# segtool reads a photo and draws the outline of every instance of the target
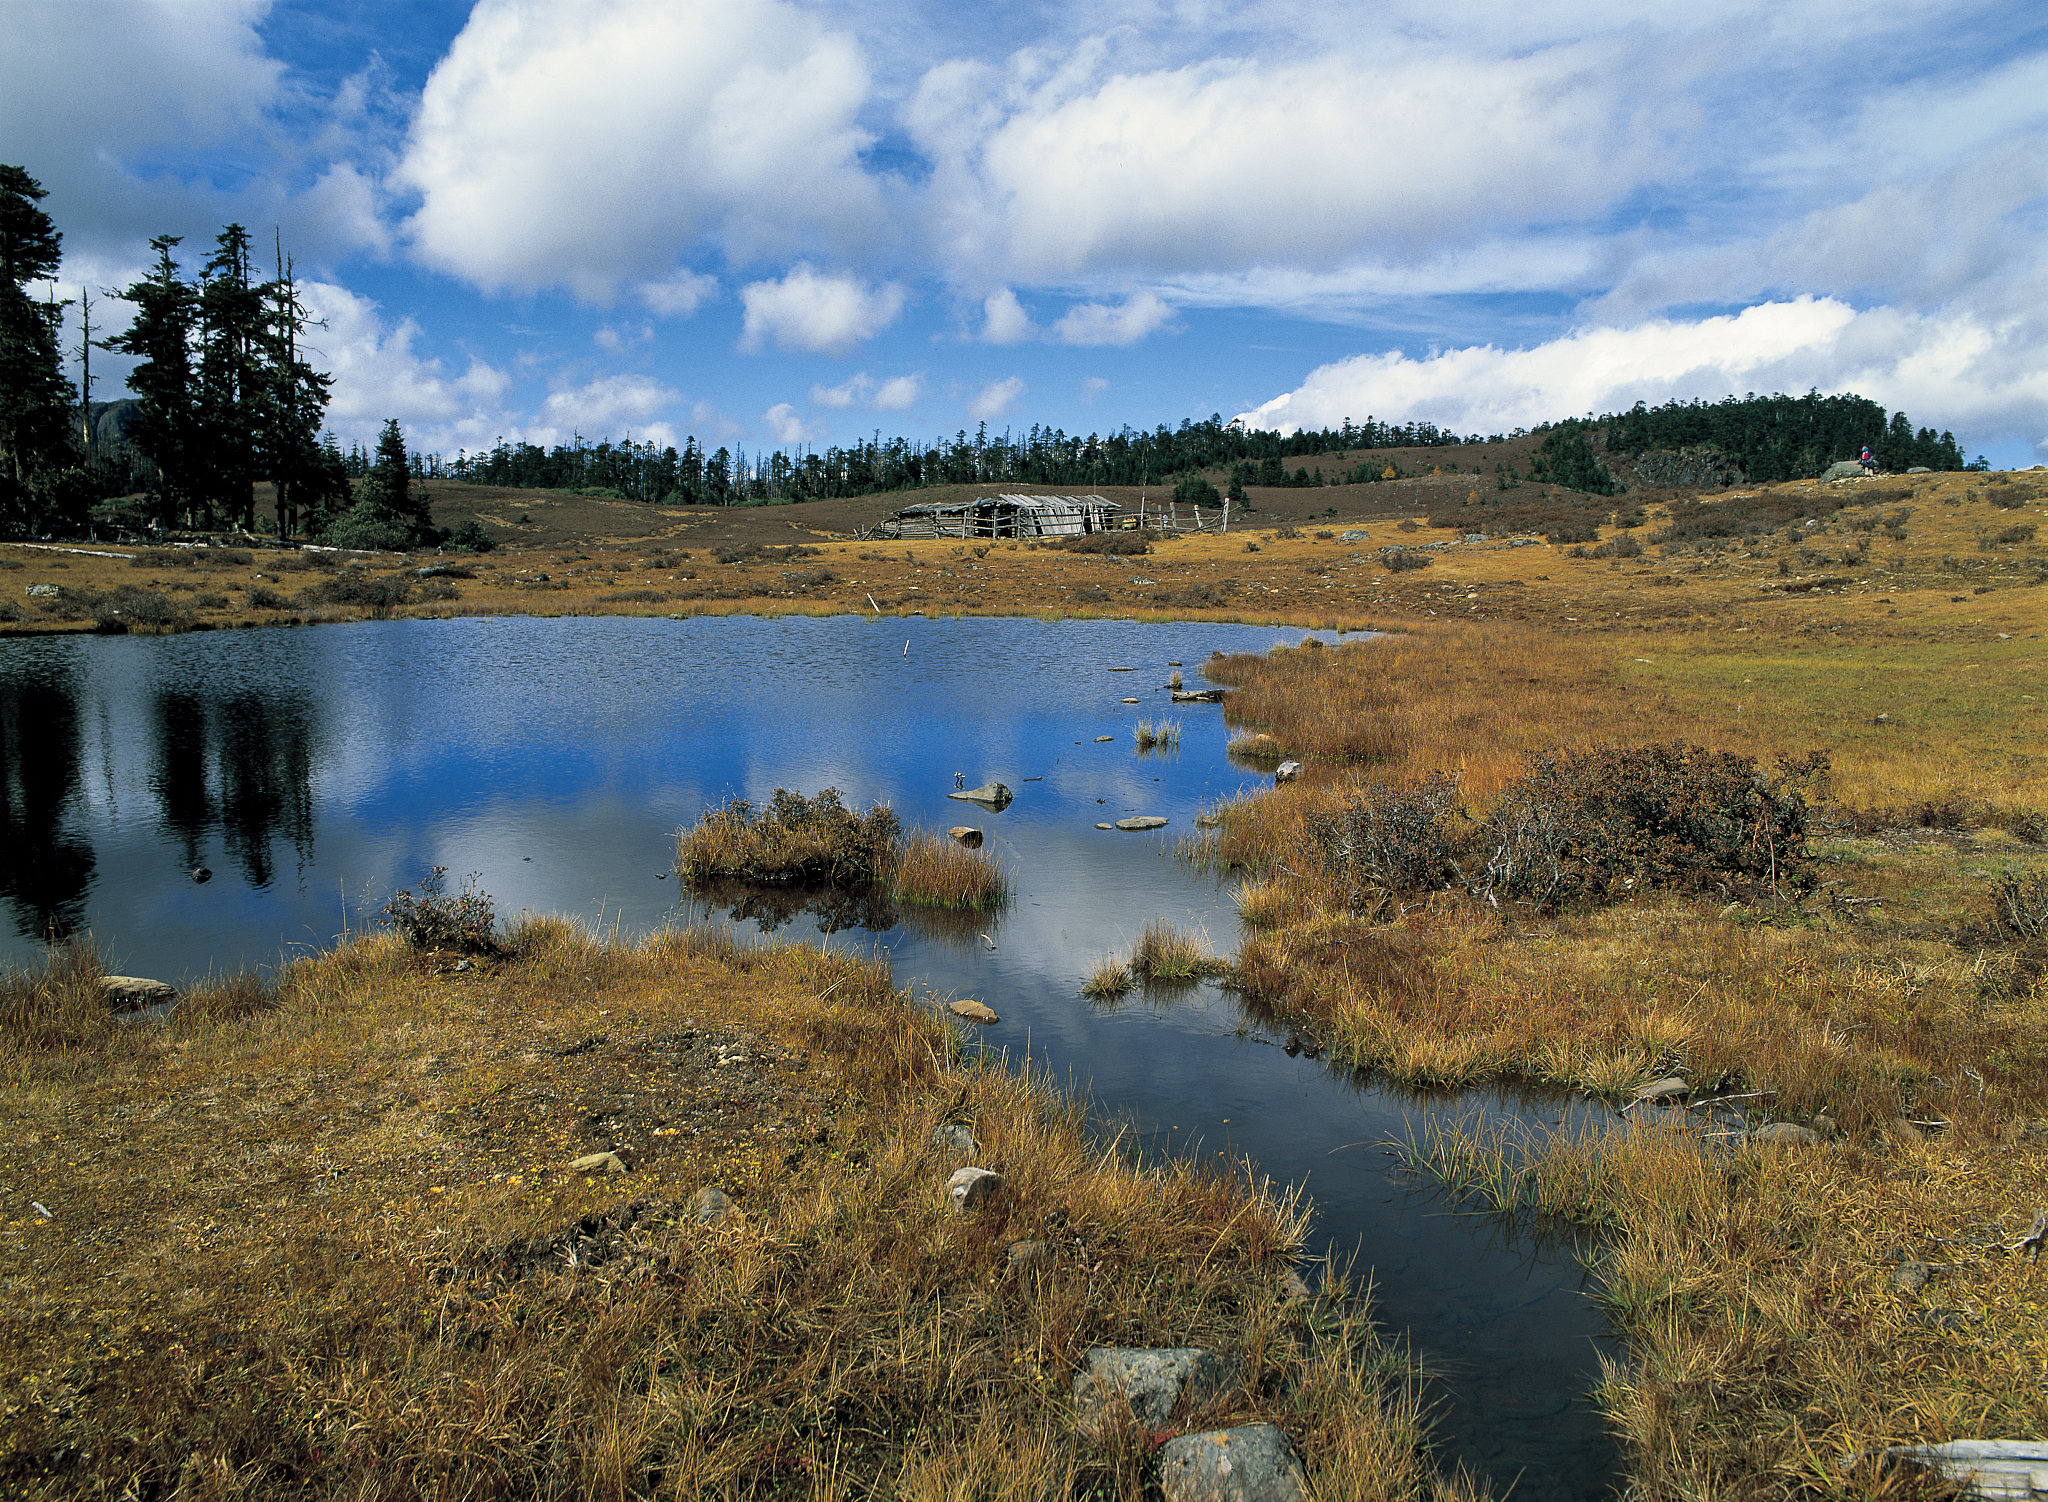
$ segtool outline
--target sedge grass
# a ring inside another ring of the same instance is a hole
[[[1133,951],[1129,964],[1132,972],[1148,982],[1189,983],[1208,976],[1222,973],[1229,967],[1197,937],[1184,933],[1163,921],[1154,919],[1146,924]]]
[[[989,910],[1005,905],[1012,896],[1008,877],[1000,864],[984,851],[968,849],[949,837],[917,830],[903,842],[892,863],[891,894],[898,902],[954,910]]]
[[[1108,1001],[1118,999],[1133,989],[1137,982],[1130,965],[1124,957],[1111,953],[1098,962],[1081,986],[1081,993],[1093,1000]]]
[[[1135,743],[1141,752],[1156,749],[1179,750],[1181,737],[1181,726],[1178,721],[1166,720],[1155,723],[1147,720],[1139,720],[1133,730]]]

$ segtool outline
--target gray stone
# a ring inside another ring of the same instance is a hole
[[[984,844],[984,836],[981,830],[967,826],[957,826],[947,829],[948,836],[968,849],[978,849]]]
[[[1369,540],[1370,536],[1369,531],[1360,529],[1342,531],[1339,536],[1340,541],[1348,543]]]
[[[1690,1088],[1686,1081],[1674,1075],[1640,1087],[1634,1094],[1634,1100],[1654,1103],[1678,1099],[1689,1093]]]
[[[953,799],[989,805],[999,812],[1012,801],[1014,796],[1011,790],[999,782],[994,782],[969,790],[950,792],[947,796]]]
[[[1114,1413],[1113,1404],[1119,1396],[1128,1401],[1131,1414],[1141,1427],[1155,1431],[1166,1427],[1177,1408],[1196,1409],[1222,1393],[1238,1380],[1241,1363],[1200,1348],[1131,1349],[1125,1348],[1098,1348],[1088,1351],[1083,1369],[1076,1374],[1074,1389],[1078,1426],[1086,1435],[1098,1432]]]
[[[947,1180],[946,1191],[952,1208],[957,1211],[974,1210],[987,1203],[1000,1193],[1003,1186],[1003,1178],[994,1172],[969,1165],[958,1170]]]
[[[1926,466],[1911,466],[1904,472],[1909,475],[1916,475],[1932,473],[1931,469]]]
[[[1000,1020],[998,1014],[981,1002],[970,999],[963,999],[952,1002],[947,1009],[951,1014],[963,1019],[985,1024],[993,1024]]]
[[[1832,481],[1862,477],[1865,472],[1858,461],[1841,461],[1830,466],[1820,478],[1824,481]]]
[[[1275,769],[1274,780],[1276,785],[1297,780],[1302,770],[1302,765],[1298,760],[1289,759],[1281,762]]]
[[[1909,1260],[1901,1265],[1893,1275],[1893,1287],[1903,1293],[1916,1293],[1926,1286],[1932,1275],[1932,1269],[1929,1264],[1915,1260]]]
[[[1219,702],[1223,700],[1225,691],[1219,688],[1171,691],[1171,700],[1175,703],[1204,703]]]
[[[1752,1136],[1760,1142],[1805,1145],[1824,1145],[1825,1139],[1809,1128],[1795,1123],[1785,1122],[1775,1122],[1759,1128]]]
[[[975,1141],[967,1126],[956,1123],[942,1123],[932,1132],[932,1142],[944,1151],[972,1154],[976,1151]]]
[[[1112,742],[1117,738],[1109,735],[1103,735],[1095,738],[1095,743],[1105,743]]]
[[[1161,1450],[1161,1489],[1168,1502],[1307,1502],[1308,1495],[1303,1470],[1283,1431],[1274,1425],[1258,1424],[1182,1436],[1168,1442]]]
[[[178,993],[173,986],[159,980],[140,977],[115,975],[101,977],[99,983],[102,995],[110,1007],[117,1011],[130,1011],[174,1002]]]
[[[1115,821],[1115,827],[1120,830],[1130,832],[1147,831],[1165,827],[1170,822],[1167,818],[1156,816],[1135,816]]]
[[[60,592],[59,587],[51,584],[34,584],[26,587],[25,593],[28,598],[55,598]]]
[[[615,1151],[604,1151],[586,1155],[572,1161],[567,1165],[568,1171],[578,1173],[598,1173],[623,1174],[628,1171],[626,1163]]]
[[[1111,830],[1115,827],[1109,822],[1098,822],[1094,827],[1099,830]]]
[[[708,1186],[699,1190],[690,1203],[689,1212],[693,1220],[700,1225],[715,1225],[721,1223],[734,1213],[733,1201],[719,1188]]]

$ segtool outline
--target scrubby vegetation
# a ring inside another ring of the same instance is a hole
[[[687,884],[698,887],[735,880],[885,891],[902,903],[981,910],[1002,905],[1010,898],[1007,878],[992,857],[925,831],[906,836],[896,813],[885,805],[875,805],[864,816],[846,808],[837,789],[826,788],[813,797],[778,788],[765,810],[742,798],[707,813],[678,839],[677,871]]]

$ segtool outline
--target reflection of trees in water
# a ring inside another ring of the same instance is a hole
[[[310,782],[318,735],[310,697],[293,693],[242,693],[210,700],[186,688],[159,692],[153,705],[156,763],[153,779],[162,826],[181,842],[186,864],[197,864],[207,831],[218,824],[226,847],[253,888],[268,887],[273,877],[272,846],[280,835],[292,845],[303,863],[311,857],[314,821]]]
[[[884,887],[841,888],[717,880],[692,884],[687,891],[710,915],[722,914],[769,935],[803,917],[813,918],[819,932],[830,933],[853,929],[882,932],[898,928],[920,939],[966,949],[979,943],[981,934],[995,935],[998,918],[993,914],[895,904]]]
[[[0,892],[14,910],[19,932],[35,940],[66,937],[80,925],[95,863],[91,845],[62,829],[63,816],[82,779],[82,743],[77,702],[68,674],[60,673],[42,681],[0,680]]]

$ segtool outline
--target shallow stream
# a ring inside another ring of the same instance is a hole
[[[265,964],[369,925],[391,894],[437,864],[492,895],[501,917],[559,911],[631,933],[704,913],[670,877],[676,829],[729,798],[837,787],[850,807],[888,800],[911,826],[977,825],[1017,883],[1015,905],[989,922],[843,929],[825,942],[888,948],[898,982],[984,1001],[1002,1017],[981,1039],[1048,1068],[1151,1143],[1182,1152],[1247,1157],[1279,1183],[1305,1183],[1315,1208],[1315,1244],[1357,1257],[1383,1319],[1437,1373],[1444,1458],[1484,1472],[1520,1499],[1599,1497],[1613,1490],[1616,1455],[1588,1399],[1606,1332],[1573,1249],[1531,1244],[1417,1186],[1386,1148],[1432,1113],[1558,1121],[1564,1103],[1481,1092],[1424,1099],[1296,1054],[1211,986],[1094,1007],[1078,994],[1089,968],[1156,918],[1201,931],[1225,954],[1239,941],[1230,884],[1173,857],[1202,807],[1267,779],[1230,761],[1218,705],[1171,705],[1167,679],[1176,660],[1190,688],[1210,652],[1262,651],[1304,633],[1229,624],[840,617],[658,620],[481,618],[142,638],[11,638],[0,651],[0,962],[33,963],[48,932],[92,932],[115,969],[175,981]],[[819,942],[818,915],[800,911],[744,916],[786,937]],[[1179,721],[1179,750],[1140,752],[1131,733],[1138,719]],[[945,796],[995,780],[1016,792],[1001,813]],[[1158,833],[1124,834],[1093,827],[1135,814],[1169,819]]]

